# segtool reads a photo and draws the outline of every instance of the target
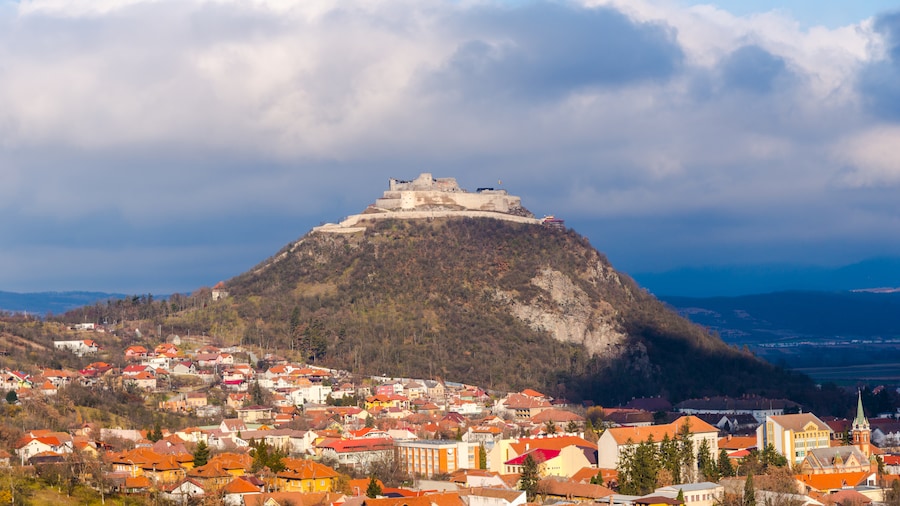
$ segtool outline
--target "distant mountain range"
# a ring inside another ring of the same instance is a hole
[[[718,334],[728,343],[749,347],[755,354],[771,362],[788,365],[821,381],[833,381],[854,384],[865,381],[875,384],[900,382],[900,291],[799,292],[793,291],[732,297],[713,297],[703,298],[668,296],[661,298],[684,316]]]
[[[735,296],[797,290],[834,292],[841,291],[883,289],[897,289],[900,285],[900,256],[870,259],[840,267],[822,267],[775,264],[751,266],[724,266],[697,268],[684,268],[658,273],[632,273],[633,278],[643,287],[660,296],[710,297],[719,296]]]
[[[103,301],[113,298],[123,298],[127,295],[114,293],[80,291],[20,293],[0,291],[0,310],[17,313],[25,312],[42,316],[48,313],[61,314],[69,310],[92,304],[98,301]]]

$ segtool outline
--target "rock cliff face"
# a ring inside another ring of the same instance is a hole
[[[497,299],[508,304],[512,314],[526,323],[535,331],[548,333],[557,341],[582,345],[591,356],[600,355],[608,359],[619,358],[624,350],[627,337],[616,317],[616,310],[605,300],[593,300],[565,274],[559,271],[547,268],[540,271],[531,281],[533,285],[541,289],[541,293],[529,300],[517,300],[513,294],[497,290]]]

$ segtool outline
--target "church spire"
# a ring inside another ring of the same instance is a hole
[[[862,403],[861,394],[861,390],[858,393],[858,404],[856,417],[853,421],[851,436],[852,444],[858,447],[866,457],[871,457],[872,453],[870,445],[870,436],[871,436],[869,423],[865,416]]]
[[[869,423],[864,413],[862,401],[861,396],[861,391],[858,391],[858,402],[857,413],[856,417],[853,422],[853,429],[856,430],[864,429],[867,430],[869,429]]]

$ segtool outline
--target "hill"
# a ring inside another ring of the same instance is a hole
[[[482,384],[498,390],[538,386],[562,397],[619,402],[635,396],[665,393],[676,399],[705,395],[754,393],[788,395],[790,390],[807,388],[807,381],[735,349],[674,313],[610,265],[606,258],[575,232],[539,225],[484,218],[445,218],[416,220],[381,220],[350,234],[313,233],[289,245],[253,269],[225,283],[232,297],[198,310],[205,315],[191,318],[220,323],[219,329],[242,329],[242,339],[267,340],[268,347],[300,351],[311,361],[367,374],[431,377]]]
[[[886,382],[900,382],[897,366],[900,362],[900,292],[828,292],[792,291],[734,297],[693,298],[689,297],[662,297],[665,301],[691,320],[720,334],[726,342],[735,345],[747,345],[757,354],[774,363],[783,363],[799,369],[820,380],[855,384],[859,381]]]
[[[673,296],[708,298],[716,296],[736,296],[800,290],[805,291],[830,292],[900,287],[900,257],[870,258],[853,264],[836,267],[823,267],[783,264],[741,265],[694,268],[684,268],[665,272],[645,273],[635,273],[634,277],[645,287],[662,298]]]
[[[78,291],[54,292],[41,292],[21,293],[0,291],[0,310],[17,313],[26,312],[42,316],[48,313],[61,314],[73,309],[109,299],[119,299],[126,296],[122,294]]]
[[[188,298],[176,294],[164,302],[134,298],[89,309],[97,321],[127,321],[140,318],[150,325],[131,325],[171,333],[214,336],[225,344],[240,343],[303,360],[368,375],[435,378],[481,385],[496,390],[540,389],[557,397],[614,404],[639,396],[664,394],[674,400],[706,395],[755,393],[803,400],[813,386],[807,377],[792,374],[728,345],[704,329],[684,319],[618,271],[585,239],[556,219],[536,220],[518,198],[501,189],[483,188],[467,193],[452,179],[423,174],[411,181],[390,180],[389,189],[361,214],[348,217],[340,223],[322,225],[248,271],[211,290],[203,288]]]

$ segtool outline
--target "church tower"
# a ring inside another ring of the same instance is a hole
[[[851,435],[853,445],[858,447],[862,453],[868,457],[872,455],[870,444],[870,428],[869,423],[864,413],[861,397],[861,390],[858,394],[858,405],[856,418],[853,421]]]

